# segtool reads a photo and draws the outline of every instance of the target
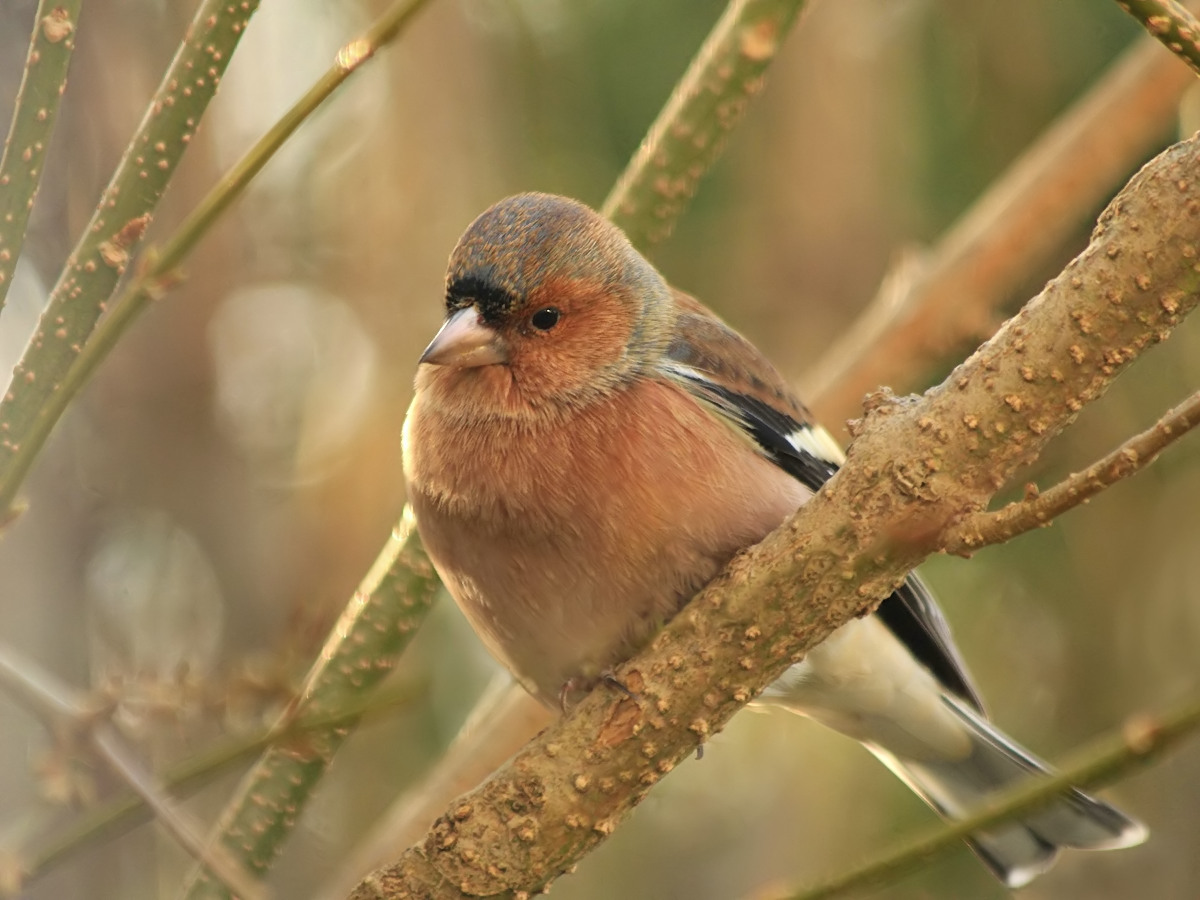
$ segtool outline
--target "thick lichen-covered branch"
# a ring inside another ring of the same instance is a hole
[[[918,399],[877,395],[860,422],[845,467],[786,524],[734,562],[638,655],[615,674],[634,696],[601,687],[476,790],[460,798],[439,818],[422,843],[358,885],[354,898],[519,896],[542,889],[612,832],[652,786],[797,659],[839,625],[871,609],[914,566],[941,546],[944,532],[959,517],[985,508],[992,496],[1146,349],[1165,339],[1198,302],[1200,233],[1200,144],[1195,139],[1172,147],[1139,173],[1105,211],[1085,252],[943,383]]]

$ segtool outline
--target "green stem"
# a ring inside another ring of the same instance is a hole
[[[75,45],[74,36],[82,0],[40,0],[25,66],[0,164],[0,310],[4,304],[23,244],[27,225],[43,172],[46,153],[66,84],[68,67]]]
[[[1200,74],[1200,22],[1184,7],[1173,0],[1117,0],[1118,4],[1141,23],[1150,34],[1162,43],[1189,66],[1195,73]]]
[[[336,625],[308,677],[300,697],[279,727],[285,730],[296,715],[333,715],[374,688],[391,670],[431,606],[439,583],[422,551],[411,512],[407,507],[401,520]],[[303,741],[272,745],[245,778],[216,825],[215,839],[250,872],[263,873],[269,868],[336,752],[356,723],[352,721],[323,731],[309,732]],[[187,898],[229,898],[228,889],[206,871],[198,871],[185,892]]]
[[[1012,819],[1045,803],[1072,786],[1093,786],[1112,781],[1165,751],[1200,727],[1200,697],[1193,697],[1187,704],[1161,716],[1141,715],[1129,718],[1117,735],[1109,735],[1093,743],[1052,777],[1028,781],[1003,794],[969,818],[936,829],[861,867],[808,889],[789,894],[787,900],[826,900],[844,895],[853,889],[892,882],[928,862],[930,858],[948,849],[960,846],[962,839],[973,833]]]
[[[352,74],[384,46],[394,40],[426,0],[403,0],[392,5],[362,36],[340,49],[333,65],[279,121],[227,172],[202,200],[162,249],[147,260],[146,266],[112,306],[111,313],[102,320],[92,336],[81,348],[53,394],[42,398],[15,448],[9,447],[11,454],[8,464],[0,467],[0,509],[10,506],[42,446],[68,406],[133,321],[153,301],[179,279],[178,266],[263,167],[300,125]],[[5,405],[0,405],[0,430],[6,431],[3,416]]]
[[[65,377],[82,351],[152,219],[152,215],[221,80],[229,60],[259,0],[231,4],[224,0],[205,0],[200,5],[177,52],[54,289],[34,335],[14,371],[8,391],[0,403],[0,511],[11,517],[15,496],[52,427],[79,386],[69,387]]]
[[[766,71],[804,4],[804,0],[732,0],[690,65],[601,208],[600,212],[622,228],[636,246],[647,246],[668,236],[702,177],[721,154],[726,137],[740,121],[750,99],[762,89]]]
[[[277,728],[256,735],[225,740],[202,753],[170,767],[162,777],[163,787],[175,796],[186,795],[207,785],[215,778],[277,742],[302,739],[307,733],[345,727],[379,717],[398,707],[411,704],[414,698],[414,687],[406,686],[383,695],[374,696],[368,701],[361,699],[329,715],[305,715],[282,731]],[[36,842],[36,849],[29,858],[21,860],[25,884],[29,884],[52,871],[61,863],[74,857],[81,848],[106,840],[114,839],[151,820],[154,816],[141,798],[130,792],[89,808],[62,830]]]

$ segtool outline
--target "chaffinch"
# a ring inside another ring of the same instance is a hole
[[[761,352],[701,304],[671,287],[616,227],[580,203],[546,194],[523,194],[499,202],[471,223],[450,257],[446,294],[447,320],[420,359],[413,402],[404,425],[404,468],[422,540],[441,578],[489,649],[527,689],[550,706],[559,704],[563,691],[588,685],[635,652],[739,551],[763,539],[827,480],[844,460],[839,446],[809,415]],[[915,573],[870,616],[843,625],[765,693],[763,700],[805,714],[864,743],[942,816],[960,819],[998,788],[1048,768],[990,724],[938,607]],[[1117,848],[1143,841],[1146,829],[1111,806],[1073,789],[1043,809],[973,835],[968,842],[990,869],[1009,886],[1022,885],[1050,866],[1059,847]]]

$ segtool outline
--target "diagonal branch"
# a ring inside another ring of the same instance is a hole
[[[1188,65],[1195,73],[1200,74],[1200,22],[1182,5],[1174,0],[1117,0],[1118,4],[1135,18],[1157,39]]]
[[[804,4],[804,0],[732,0],[693,60],[601,208],[601,213],[623,229],[635,245],[644,247],[668,236],[703,176],[721,154],[725,139],[742,118],[750,99],[762,89],[766,72]]]
[[[249,900],[263,896],[263,892],[232,857],[221,849],[207,848],[197,829],[132,755],[109,720],[111,707],[97,703],[10,648],[0,645],[0,689],[38,717],[59,743],[88,741],[101,759],[155,812],[161,825],[189,852],[219,874],[223,882],[236,889],[238,895]],[[31,875],[27,866],[21,866],[22,881]]]
[[[893,881],[927,861],[933,855],[959,845],[963,838],[1036,807],[1072,786],[1090,787],[1110,781],[1164,753],[1200,728],[1200,698],[1192,697],[1188,702],[1162,715],[1143,714],[1129,718],[1119,733],[1096,741],[1085,751],[1077,754],[1052,777],[1033,779],[1016,786],[991,802],[983,809],[960,821],[938,827],[867,864],[808,889],[789,894],[789,900],[827,900],[844,895],[853,889]]]
[[[42,344],[47,323],[72,322],[74,314],[55,306],[55,296],[42,320],[42,330],[17,369],[29,385],[14,385],[0,408],[0,509],[12,503],[38,453],[68,406],[132,323],[150,304],[181,278],[178,267],[207,232],[299,126],[380,49],[395,40],[427,0],[396,0],[360,37],[343,46],[331,67],[207,194],[158,254],[150,254],[144,268],[116,300],[110,313],[97,324],[97,316],[107,305],[108,292],[98,306],[78,321],[87,327],[54,328],[60,343]],[[80,264],[76,260],[85,258],[94,235],[81,243],[68,263],[71,276],[63,275],[63,283],[71,286],[70,300],[79,305],[81,283],[91,290],[116,290],[116,275],[101,272],[92,259]],[[120,247],[121,273],[151,215],[146,211]],[[30,376],[44,361],[49,371],[37,369],[54,380],[51,391],[42,389],[27,397],[22,391],[39,379]],[[77,332],[90,336],[71,345],[68,359],[62,358],[62,347]],[[208,44],[204,51],[222,58],[232,51]],[[244,25],[234,22],[233,33],[239,34]],[[143,145],[152,141],[153,133],[140,139]],[[123,178],[120,170],[112,182],[117,186]],[[13,420],[3,418],[11,405]],[[244,12],[257,6],[245,3]]]
[[[256,879],[241,866],[236,858],[221,847],[207,846],[202,832],[192,819],[167,795],[162,786],[148,775],[110,723],[97,723],[91,735],[93,747],[110,768],[122,778],[154,813],[157,821],[184,849],[211,871],[216,873],[228,890],[244,900],[264,900],[266,892]]]
[[[0,519],[9,515],[19,487],[59,416],[68,396],[61,383],[100,318],[152,220],[154,212],[218,85],[259,0],[231,4],[223,0],[203,0],[103,195],[51,293],[49,302],[0,402]]]
[[[1200,138],[1166,150],[1135,177],[1103,214],[1087,250],[943,383],[920,398],[897,399],[884,392],[874,397],[843,469],[781,528],[738,558],[638,655],[615,674],[637,697],[599,689],[529,745],[484,785],[460,798],[440,817],[422,843],[363,881],[352,895],[357,900],[404,897],[447,898],[540,891],[604,839],[659,780],[796,660],[841,624],[869,610],[923,558],[941,548],[943,532],[960,516],[985,508],[992,496],[1144,351],[1164,339],[1200,301],[1196,261],[1200,238]]]
[[[170,766],[159,776],[164,789],[174,796],[183,796],[211,783],[213,779],[281,741],[302,742],[308,733],[348,727],[389,714],[397,707],[411,704],[416,688],[412,684],[363,700],[341,705],[335,714],[322,716],[304,715],[293,720],[285,730],[276,729],[225,739],[197,755]],[[17,857],[25,883],[31,883],[55,870],[82,849],[115,838],[152,819],[153,813],[138,794],[126,792],[87,807],[70,823],[31,841],[33,848]]]
[[[431,606],[439,583],[422,552],[412,513],[407,506],[390,538],[346,608],[309,673],[300,696],[276,728],[281,738],[299,716],[324,717],[336,713],[341,707],[379,684],[389,673]],[[301,739],[281,740],[269,748],[242,781],[216,824],[213,840],[250,871],[260,874],[268,869],[355,722],[343,722],[331,727],[310,732]],[[185,893],[190,898],[230,896],[226,886],[203,870],[192,875]]]
[[[1086,501],[1108,487],[1150,465],[1161,451],[1200,423],[1200,391],[1167,413],[1151,428],[1129,439],[1099,461],[1039,494],[1033,489],[1025,501],[1015,502],[997,511],[972,513],[956,523],[944,536],[944,552],[966,555],[986,545],[1004,542],[1020,534],[1046,525],[1053,519]]]
[[[1149,38],[1135,43],[986,190],[931,249],[903,257],[888,273],[874,298],[855,323],[829,349],[805,376],[802,394],[820,419],[836,425],[858,411],[862,396],[883,383],[903,388],[928,368],[931,356],[943,357],[951,350],[991,335],[1001,307],[1017,299],[1013,294],[1037,272],[1053,262],[1066,242],[1136,165],[1161,146],[1161,141],[1177,121],[1179,99],[1196,78]]]

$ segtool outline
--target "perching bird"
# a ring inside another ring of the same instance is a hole
[[[415,395],[404,428],[404,468],[422,540],[441,578],[491,652],[540,700],[557,707],[564,692],[589,685],[634,653],[737,553],[774,530],[836,471],[844,456],[835,441],[815,423],[759,351],[694,299],[673,289],[617,228],[580,203],[545,194],[522,194],[493,205],[469,226],[449,260],[444,325],[420,358]],[[989,723],[941,613],[917,575],[912,575],[871,616],[844,624],[768,690],[763,699],[807,715],[864,743],[939,813],[954,820],[979,807],[989,794],[1046,767]],[[1110,849],[1142,842],[1146,829],[1107,804],[1072,789],[1045,808],[973,835],[968,843],[1006,885],[1021,886],[1050,866],[1059,847]]]

